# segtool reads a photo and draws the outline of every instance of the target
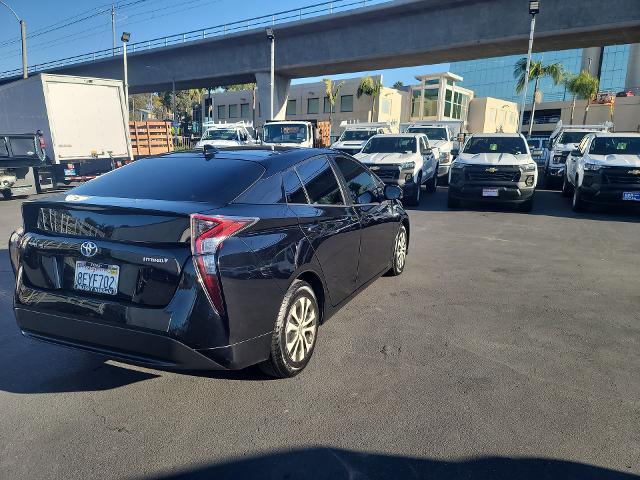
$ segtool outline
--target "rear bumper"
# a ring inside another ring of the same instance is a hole
[[[231,370],[243,368],[263,360],[255,358],[255,352],[265,351],[271,340],[271,334],[264,335],[237,344],[201,350],[194,349],[170,336],[131,328],[100,323],[47,313],[20,307],[13,308],[19,328],[25,336],[68,347],[92,352],[129,363],[159,368],[206,370]]]

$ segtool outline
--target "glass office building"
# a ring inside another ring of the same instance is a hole
[[[515,63],[526,55],[514,55],[510,56],[464,61],[451,63],[450,71],[465,78],[461,85],[474,91],[477,97],[489,96],[517,102],[521,97],[515,92],[516,81],[513,74]],[[624,89],[629,57],[629,45],[604,46],[600,59],[600,90],[617,92]],[[583,60],[583,49],[572,49],[552,52],[535,53],[532,57],[536,62],[541,60],[546,64],[558,62],[562,64],[565,70],[574,74],[580,71]],[[540,87],[543,97],[542,102],[570,100],[571,96],[566,92],[563,85],[554,85],[550,78],[546,78],[541,81]],[[530,86],[527,101],[531,101],[533,92]]]

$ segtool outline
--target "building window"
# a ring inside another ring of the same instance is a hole
[[[424,100],[423,117],[436,117],[438,114],[438,103],[439,89],[426,89],[424,92]]]
[[[229,118],[237,118],[238,116],[238,108],[237,104],[233,104],[235,105],[229,105]]]
[[[286,115],[296,115],[297,109],[297,103],[295,99],[291,99],[287,101],[286,111]]]
[[[220,120],[221,119],[227,118],[226,113],[226,105],[218,105],[217,108],[217,116]]]
[[[451,118],[452,116],[453,93],[451,89],[446,89],[445,98],[444,116],[447,117]]]
[[[382,113],[386,115],[390,115],[391,111],[391,101],[388,99],[382,99],[381,103],[381,107],[380,109],[381,113]]]
[[[431,85],[439,85],[440,81],[439,79],[428,79],[430,80],[425,80],[424,84],[428,86]]]
[[[342,95],[341,98],[340,111],[343,112],[353,112],[353,95]]]
[[[241,118],[249,118],[250,116],[250,110],[249,105],[248,103],[244,103],[240,105],[240,112]]]
[[[318,114],[319,112],[319,98],[308,98],[307,101],[307,113],[310,114]]]
[[[323,108],[323,112],[329,114],[327,113],[332,113],[331,105],[328,97],[324,97]]]

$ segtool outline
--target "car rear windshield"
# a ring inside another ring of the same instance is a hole
[[[473,137],[468,140],[463,151],[465,153],[473,154],[488,153],[506,153],[515,155],[527,153],[527,150],[524,141],[519,137]]]
[[[342,141],[366,141],[371,137],[376,134],[375,130],[346,130],[342,135],[340,139]]]
[[[372,137],[361,152],[367,154],[374,153],[412,153],[416,152],[416,137],[390,137],[383,136],[379,137]]]
[[[580,143],[585,136],[591,132],[583,132],[567,131],[563,132],[558,141],[559,144],[576,144]]]
[[[409,127],[408,132],[415,133],[421,133],[427,135],[429,140],[447,140],[447,132],[445,128],[437,127],[439,128],[433,127]]]
[[[589,151],[590,154],[597,155],[610,155],[614,154],[627,155],[640,155],[640,137],[596,137],[592,142]]]
[[[265,169],[257,162],[231,159],[217,159],[206,160],[203,154],[177,154],[153,158],[141,159],[88,182],[74,189],[72,193],[92,196],[179,201],[205,202],[220,205],[227,204],[260,178]]]
[[[235,130],[231,129],[210,129],[205,132],[202,136],[202,140],[237,140],[237,135]]]

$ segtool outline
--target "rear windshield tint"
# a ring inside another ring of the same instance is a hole
[[[227,204],[263,175],[264,169],[260,164],[251,161],[224,159],[216,159],[206,160],[202,154],[185,155],[180,154],[139,160],[88,182],[74,189],[72,193],[93,196],[162,200],[203,202],[221,205]]]

